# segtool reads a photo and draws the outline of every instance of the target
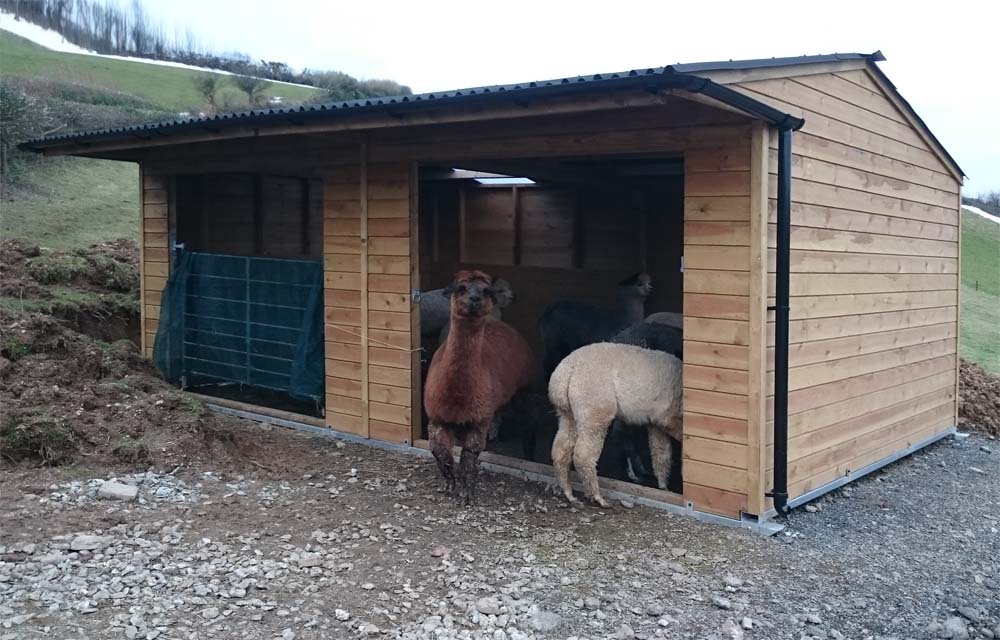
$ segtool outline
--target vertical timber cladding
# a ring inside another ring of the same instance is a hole
[[[415,312],[411,299],[411,274],[410,165],[406,163],[369,163],[363,158],[358,164],[339,167],[324,177],[324,239],[326,370],[326,415],[328,426],[337,430],[398,443],[411,441],[413,347],[411,325]]]
[[[686,151],[684,158],[684,376],[684,425],[683,462],[684,496],[699,510],[735,517],[750,508],[749,401],[751,258],[751,199],[752,187],[751,130],[749,126],[726,147]]]
[[[140,170],[141,198],[140,291],[142,303],[141,312],[142,333],[141,338],[141,350],[144,356],[152,357],[160,313],[161,296],[169,273],[169,218],[170,182],[167,175],[155,174]]]
[[[737,88],[806,119],[804,130],[793,134],[789,386],[789,491],[791,499],[951,428],[955,424],[958,317],[959,182],[873,74],[858,70],[743,83]],[[770,152],[769,248],[774,249],[776,146],[772,141]],[[768,349],[769,394],[773,392],[773,351]],[[773,460],[769,446],[764,457],[769,474]],[[769,346],[773,346],[773,324],[768,323]],[[766,411],[770,427],[773,407],[768,401]],[[769,275],[769,296],[773,294],[773,273]]]

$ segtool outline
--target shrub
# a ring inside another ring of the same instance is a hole
[[[90,270],[90,266],[87,259],[79,255],[59,253],[47,253],[27,261],[27,269],[32,278],[38,282],[45,284],[68,284],[85,278]]]

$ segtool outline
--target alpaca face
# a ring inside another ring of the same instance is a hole
[[[482,317],[489,315],[496,301],[494,292],[491,286],[492,279],[486,274],[480,271],[461,271],[456,273],[454,281],[445,291],[451,296],[451,313],[461,317],[475,318]]]
[[[648,273],[641,272],[622,281],[619,285],[623,290],[642,298],[648,297],[651,293],[653,288],[651,277]]]
[[[509,282],[502,278],[495,278],[491,286],[496,302],[496,306],[500,308],[505,308],[511,304],[515,299],[515,295]]]

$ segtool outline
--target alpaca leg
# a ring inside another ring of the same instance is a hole
[[[471,425],[465,432],[462,444],[462,450],[459,465],[459,495],[465,504],[469,504],[475,497],[479,466],[479,456],[485,448],[491,421],[485,421]]]
[[[572,488],[569,477],[574,448],[576,440],[576,428],[573,418],[560,414],[559,425],[552,447],[552,459],[556,477],[564,495],[570,503],[579,506],[580,502],[573,495]]]
[[[455,444],[455,438],[451,429],[440,425],[430,424],[428,429],[431,450],[445,483],[444,489],[447,494],[452,495],[455,489],[455,467],[453,455],[453,448]]]
[[[522,440],[523,455],[526,460],[533,462],[536,460],[537,434],[535,429],[537,425],[531,424],[524,424],[523,427],[524,430]]]
[[[606,508],[610,506],[601,495],[598,482],[597,469],[597,462],[603,449],[606,436],[612,417],[607,420],[582,422],[578,427],[578,435],[573,454],[573,462],[585,490],[589,497],[600,506]]]
[[[619,418],[612,423],[611,434],[618,433],[621,443],[627,469],[627,476],[633,483],[642,484],[650,474],[644,463],[641,453],[641,449],[643,445],[645,427],[624,424]]]
[[[543,367],[544,379],[546,385],[554,371],[565,357],[572,350],[566,350],[561,341],[556,338],[550,338],[547,341],[543,331]]]
[[[649,445],[652,464],[658,487],[662,489],[667,489],[672,462],[672,448],[671,439],[664,428],[658,425],[649,425],[648,430]]]

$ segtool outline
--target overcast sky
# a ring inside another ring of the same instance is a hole
[[[705,0],[644,2],[610,1],[403,2],[308,0],[144,0],[145,7],[168,24],[190,26],[203,43],[217,50],[238,50],[255,57],[286,62],[294,66],[338,70],[366,78],[391,78],[420,92],[647,67],[681,62],[882,50],[889,60],[880,65],[969,175],[965,194],[1000,188],[1000,49],[996,41],[1000,4],[994,0],[978,2],[883,2],[878,0],[825,2],[721,2]]]

